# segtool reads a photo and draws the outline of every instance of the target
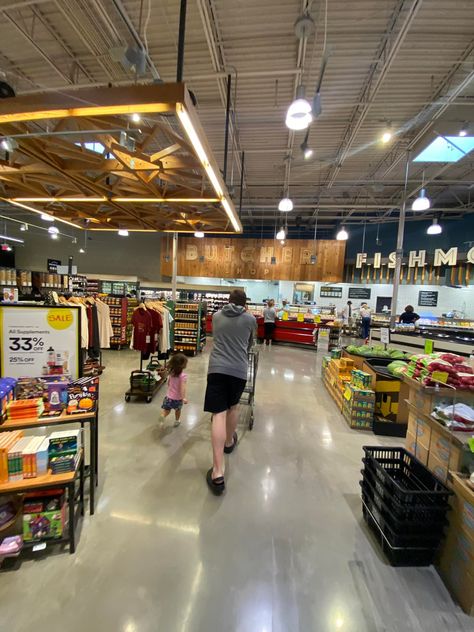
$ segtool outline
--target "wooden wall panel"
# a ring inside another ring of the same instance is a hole
[[[333,240],[288,240],[284,246],[273,240],[230,238],[209,238],[201,239],[180,236],[178,242],[178,276],[195,276],[250,279],[308,281],[339,282],[343,280],[345,250],[345,242]],[[162,275],[172,276],[171,245],[163,247],[161,267]],[[311,263],[311,255],[316,255],[316,263]],[[273,256],[276,263],[271,263]]]

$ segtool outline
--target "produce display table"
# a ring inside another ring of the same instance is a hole
[[[453,431],[432,417],[431,414],[436,406],[444,402],[450,405],[461,400],[470,404],[474,404],[474,393],[470,391],[458,391],[448,388],[423,387],[420,382],[403,375],[403,382],[409,387],[407,404],[409,411],[406,447],[443,482],[450,485],[452,481],[452,474],[468,467],[470,462],[474,462],[474,457],[469,448],[468,443],[472,433],[466,432]]]
[[[89,496],[90,514],[93,515],[95,510],[95,489],[98,484],[98,404],[95,412],[87,412],[68,415],[64,410],[59,417],[33,417],[28,419],[16,420],[6,420],[0,424],[0,432],[16,430],[28,430],[45,427],[78,424],[83,428],[85,424],[89,424],[89,433],[90,437],[89,448],[89,466],[85,474],[90,478],[90,492]],[[37,479],[28,479],[32,481]]]
[[[69,553],[74,554],[76,547],[76,529],[79,518],[84,515],[84,483],[85,473],[83,453],[81,449],[81,454],[75,471],[61,474],[47,474],[30,479],[24,479],[0,484],[0,496],[15,494],[21,494],[38,491],[52,490],[64,487],[67,491],[68,515],[68,534],[63,537],[55,539],[51,538],[24,543],[23,547],[29,548],[37,546],[42,543],[51,544],[69,543]],[[79,482],[79,486],[76,493],[76,483]]]

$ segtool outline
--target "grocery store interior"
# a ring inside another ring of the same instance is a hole
[[[128,632],[230,630],[234,632],[474,632],[474,2],[465,0],[47,0],[0,0],[0,621],[11,632],[98,629]],[[204,403],[210,366],[224,349],[227,357],[218,372],[235,379],[243,362],[247,377],[238,393],[238,434],[216,448],[217,423]],[[252,322],[253,338],[234,348],[244,322]],[[224,462],[223,482],[217,485],[216,449]],[[232,301],[234,329],[222,327]]]

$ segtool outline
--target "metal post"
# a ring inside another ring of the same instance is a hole
[[[230,116],[231,92],[231,75],[228,73],[227,80],[226,114],[225,127],[224,155],[223,176],[224,181],[227,185],[227,173],[228,151],[229,132]]]
[[[396,263],[394,273],[391,312],[390,327],[394,327],[396,316],[398,296],[403,254],[404,231],[406,210],[408,179],[409,166],[410,164],[410,153],[408,150],[406,159],[405,178],[403,198],[400,210],[398,229],[396,255]]]
[[[181,0],[180,6],[179,25],[178,45],[177,68],[177,82],[181,82],[183,77],[184,55],[185,34],[186,18],[187,0]]]
[[[172,300],[175,302],[177,299],[177,263],[178,241],[178,233],[174,231],[173,235],[172,250]]]
[[[241,219],[242,211],[243,190],[244,176],[244,167],[245,153],[246,152],[242,151],[241,158],[241,164],[240,185],[240,190],[239,211],[239,219]]]

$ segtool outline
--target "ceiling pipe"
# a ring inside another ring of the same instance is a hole
[[[178,44],[177,64],[177,68],[176,81],[181,83],[183,79],[184,59],[185,37],[186,24],[186,20],[187,0],[181,0],[180,5],[179,23]]]

